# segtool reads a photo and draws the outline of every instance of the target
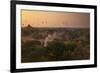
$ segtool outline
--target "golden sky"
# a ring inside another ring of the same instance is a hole
[[[90,25],[90,14],[88,13],[78,13],[72,12],[74,13],[70,12],[57,12],[43,11],[36,11],[32,10],[34,11],[30,10],[22,10],[21,13],[21,22],[22,26],[27,26],[29,24],[33,26],[34,27],[66,27],[70,28],[68,27],[73,28],[88,28]]]

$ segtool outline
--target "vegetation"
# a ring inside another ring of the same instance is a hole
[[[89,59],[90,57],[90,42],[89,38],[90,40],[89,29],[87,28],[82,29],[84,28],[38,28],[28,27],[24,27],[23,29],[22,27],[22,32],[21,37],[22,35],[21,46],[21,59],[22,59],[21,61],[26,63],[27,62],[35,62],[52,61],[56,61],[73,60],[82,60]],[[55,37],[52,41],[48,42],[47,41],[47,46],[43,46],[44,42],[42,42],[48,34],[49,34],[53,35],[51,34],[56,33],[56,39]]]

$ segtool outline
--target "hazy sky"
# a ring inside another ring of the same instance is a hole
[[[90,14],[88,13],[78,13],[72,12],[74,13],[70,12],[57,12],[43,11],[38,11],[26,10],[22,10],[21,15],[21,23],[23,27],[23,23],[25,27],[26,26],[29,24],[33,26],[34,27],[69,27],[72,28],[70,27],[75,28],[88,28],[90,24]]]

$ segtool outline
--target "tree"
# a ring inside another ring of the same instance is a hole
[[[54,60],[60,60],[61,59],[63,55],[65,50],[66,50],[66,46],[63,42],[59,41],[54,41],[50,43],[49,43],[47,47],[47,50],[49,54],[49,57]]]

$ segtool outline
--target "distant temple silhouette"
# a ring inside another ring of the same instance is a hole
[[[22,27],[33,27],[35,25],[31,24],[22,24]],[[41,23],[37,23],[37,25],[41,24],[46,25],[49,23],[46,19],[45,21],[41,21]],[[68,25],[68,22],[67,21],[63,21],[60,23],[58,23],[58,27],[60,24],[63,26],[65,25],[65,27],[67,23]],[[55,23],[54,22],[54,24],[55,24]],[[57,24],[57,23],[56,22],[56,24]],[[53,27],[53,26],[52,25],[52,27]]]
[[[29,23],[27,26],[28,27],[32,27]]]

